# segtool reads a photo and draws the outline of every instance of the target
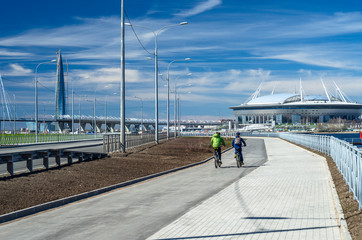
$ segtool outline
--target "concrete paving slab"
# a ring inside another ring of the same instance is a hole
[[[266,148],[269,161],[265,164],[248,175],[235,182],[217,194],[203,202],[167,226],[147,239],[289,239],[350,239],[349,233],[343,227],[338,210],[339,202],[335,195],[328,168],[324,158],[279,139],[265,138]]]

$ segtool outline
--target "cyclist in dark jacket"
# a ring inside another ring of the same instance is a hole
[[[237,131],[236,136],[233,140],[232,145],[234,147],[235,151],[235,157],[236,159],[236,155],[239,151],[240,156],[241,160],[240,158],[242,165],[243,163],[242,146],[242,145],[246,146],[246,145],[245,141],[241,138],[239,131],[238,133]]]

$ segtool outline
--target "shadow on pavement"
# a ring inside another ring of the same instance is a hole
[[[337,228],[338,228],[338,225],[334,225],[336,226],[332,226],[312,227],[305,228],[285,229],[273,230],[257,231],[253,232],[237,233],[226,234],[208,235],[201,236],[181,237],[161,239],[157,239],[160,240],[173,240],[190,239],[194,239],[211,238],[226,237],[237,236],[241,236],[257,234],[273,233],[278,232],[285,232],[298,231],[302,231],[318,229]]]

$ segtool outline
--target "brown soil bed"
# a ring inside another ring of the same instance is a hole
[[[332,176],[333,180],[343,211],[348,227],[350,233],[353,240],[362,240],[362,210],[359,210],[358,202],[353,198],[353,193],[349,191],[349,188],[344,179],[342,175],[339,171],[338,168],[332,158],[319,152],[305,147],[300,145],[297,145],[303,148],[322,156],[326,158],[328,166]]]
[[[123,182],[145,176],[201,161],[211,156],[213,152],[209,145],[210,138],[180,138],[166,142],[163,142],[158,145],[150,144],[127,150],[127,153],[114,153],[108,158],[78,163],[72,165],[46,171],[40,171],[33,174],[11,178],[4,178],[0,179],[0,215],[47,202],[63,198]]]

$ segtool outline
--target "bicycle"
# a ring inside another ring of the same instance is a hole
[[[215,168],[221,167],[221,161],[219,157],[218,153],[216,149],[214,149],[214,160]]]
[[[241,161],[241,155],[238,151],[236,155],[236,160],[237,166],[238,168],[243,167],[241,166],[245,164]]]

